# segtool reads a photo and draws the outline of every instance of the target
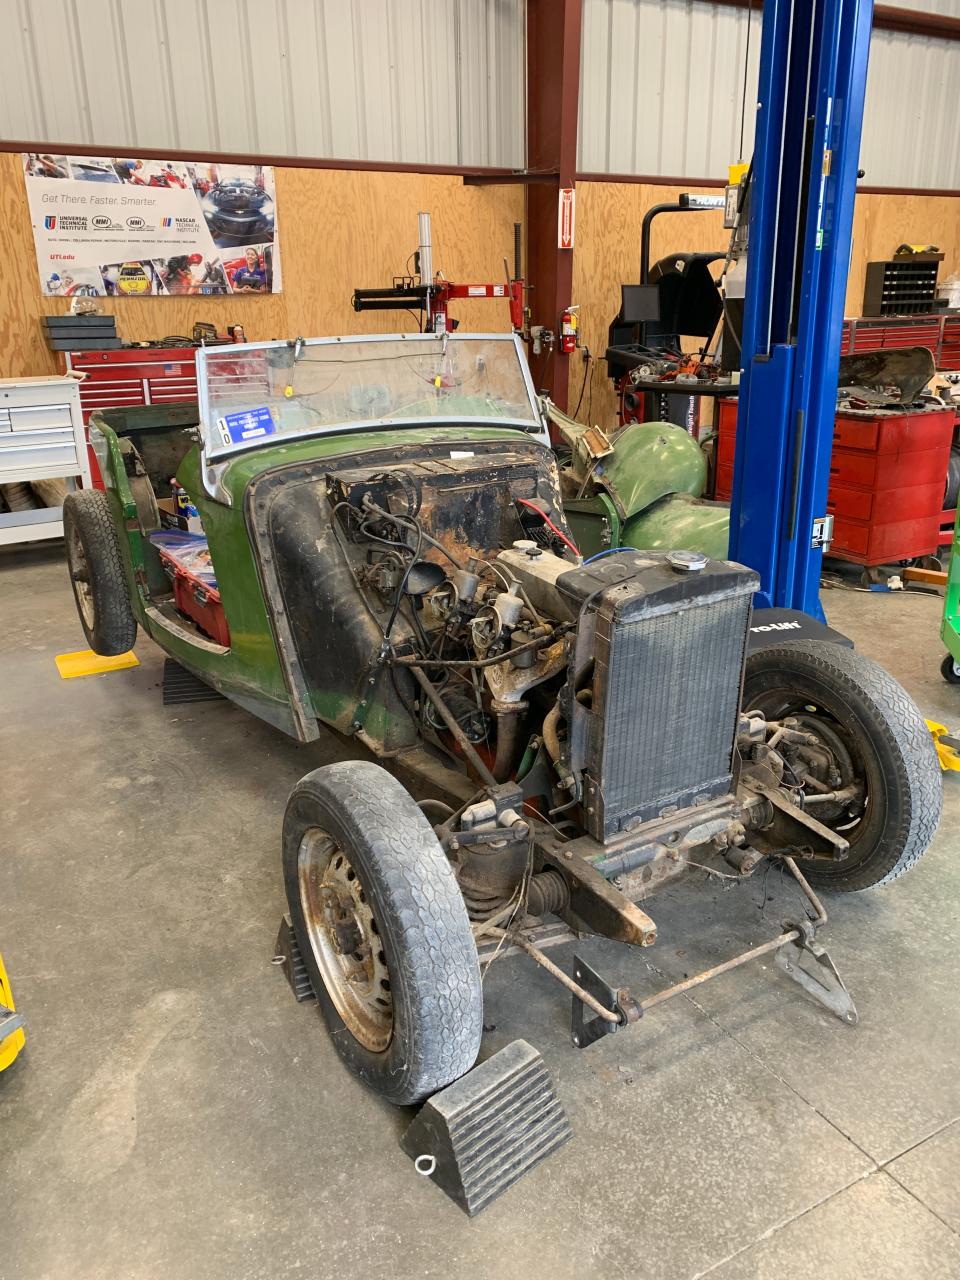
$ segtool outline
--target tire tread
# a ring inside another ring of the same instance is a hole
[[[795,671],[804,666],[830,681],[838,689],[866,708],[872,706],[873,730],[878,733],[887,760],[896,772],[895,782],[903,800],[895,829],[886,829],[878,853],[852,869],[847,876],[809,874],[814,883],[839,890],[850,891],[883,886],[902,876],[920,860],[930,844],[939,824],[942,805],[942,780],[933,742],[921,713],[910,695],[886,670],[854,649],[814,640],[797,640],[763,648],[753,657],[782,663]]]
[[[338,811],[353,836],[363,841],[376,864],[382,915],[394,922],[390,926],[378,915],[382,931],[392,926],[403,938],[394,937],[394,948],[405,963],[404,984],[412,993],[417,1031],[411,1038],[411,1052],[388,1092],[378,1081],[367,1080],[397,1104],[415,1102],[463,1075],[475,1062],[482,1032],[482,992],[477,953],[467,912],[450,864],[430,825],[405,788],[381,766],[365,761],[342,761],[322,767],[300,779],[288,803],[284,837],[285,861],[294,856],[292,845],[300,839],[287,825],[301,813],[298,798],[310,797]],[[310,956],[309,939],[301,938],[301,951]],[[296,903],[290,903],[292,915],[297,922]],[[290,896],[290,866],[286,870]],[[363,869],[354,864],[363,881]],[[366,883],[368,895],[375,891]]]
[[[137,625],[130,603],[129,590],[115,525],[106,494],[102,490],[86,489],[67,494],[63,508],[65,524],[75,524],[83,542],[91,577],[94,599],[94,627],[89,630],[81,620],[88,641],[96,653],[106,656],[115,656],[128,652],[136,641]]]

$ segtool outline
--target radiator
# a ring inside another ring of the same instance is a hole
[[[718,797],[730,790],[751,599],[759,583],[754,572],[728,562],[710,561],[699,572],[679,574],[663,557],[643,552],[631,565],[629,556],[612,557],[618,564],[595,565],[594,581],[602,571],[610,583],[599,589],[586,581],[576,649],[579,674],[573,676],[573,687],[583,688],[585,675],[592,672],[590,705],[580,712],[579,754],[584,781],[586,829],[600,841],[671,811]]]

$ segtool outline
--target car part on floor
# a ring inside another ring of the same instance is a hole
[[[573,1137],[570,1125],[540,1054],[525,1041],[517,1039],[428,1100],[401,1138],[402,1149],[413,1158],[417,1172],[434,1180],[471,1218]]]
[[[610,987],[579,955],[574,958],[574,977],[587,990],[573,993],[571,1036],[574,1046],[581,1049],[639,1019],[650,1009],[751,961],[773,953],[778,967],[807,990],[810,995],[849,1025],[856,1025],[859,1015],[828,953],[815,939],[816,930],[828,921],[826,910],[791,857],[784,855],[781,860],[794,877],[814,911],[813,918],[785,924],[783,933],[774,938],[643,999],[639,999],[627,989]],[[736,858],[728,860],[744,874],[751,874],[759,863]],[[598,1015],[588,1020],[583,1016],[587,1006]]]

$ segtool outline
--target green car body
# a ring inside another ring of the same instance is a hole
[[[117,435],[108,418],[116,414],[104,413],[91,417],[91,433],[116,525],[124,534],[120,541],[132,606],[138,625],[178,662],[237,703],[291,735],[307,741],[317,736],[317,719],[347,731],[355,720],[358,699],[340,699],[324,688],[307,687],[302,709],[296,709],[281,659],[276,626],[265,597],[262,573],[251,541],[245,500],[252,482],[266,473],[303,464],[323,464],[406,447],[418,450],[440,447],[453,448],[498,441],[544,453],[544,447],[521,431],[509,428],[445,426],[364,432],[361,451],[355,434],[313,437],[244,453],[227,464],[220,481],[231,500],[229,505],[208,495],[201,481],[199,441],[185,454],[175,478],[196,505],[210,546],[231,640],[230,648],[199,642],[183,629],[172,628],[156,608],[151,592],[166,588],[142,528]],[[383,730],[383,709],[369,717],[371,729]]]
[[[317,737],[321,722],[347,734],[359,732],[380,753],[416,746],[405,714],[392,696],[379,696],[382,686],[366,698],[361,678],[376,658],[376,647],[343,652],[341,665],[350,673],[344,680],[310,680],[293,634],[297,619],[291,620],[267,549],[269,530],[257,527],[257,485],[283,488],[287,481],[316,485],[337,469],[382,465],[400,455],[416,460],[438,455],[504,453],[534,465],[560,505],[555,465],[539,420],[533,421],[535,398],[530,386],[530,424],[508,425],[470,396],[449,395],[443,403],[453,422],[428,414],[423,422],[333,426],[296,438],[272,441],[229,454],[218,466],[215,487],[204,474],[209,465],[202,407],[182,405],[96,411],[90,419],[91,441],[99,463],[118,539],[133,614],[137,625],[177,662],[236,703],[303,742]],[[155,495],[163,496],[162,473],[155,462],[144,477],[141,455],[149,441],[180,440],[174,479],[196,508],[208,544],[230,639],[228,647],[202,635],[170,606],[170,584],[149,534],[156,523]],[[333,598],[317,605],[332,620],[339,606]]]
[[[328,424],[295,438],[260,440],[245,449],[230,446],[215,468],[210,464],[218,446],[210,424],[219,410],[204,401],[204,369],[225,355],[201,355],[201,405],[103,411],[92,415],[90,427],[116,529],[134,620],[175,661],[246,709],[303,742],[317,737],[321,723],[347,734],[359,733],[379,755],[417,748],[406,713],[377,667],[377,633],[355,621],[362,608],[349,577],[338,581],[326,571],[339,553],[329,534],[331,509],[324,503],[303,538],[303,563],[319,585],[317,598],[292,604],[296,589],[279,581],[270,525],[281,492],[319,493],[341,471],[387,466],[402,456],[421,466],[433,457],[489,456],[501,486],[525,469],[537,474],[536,489],[589,556],[609,546],[699,549],[720,557],[726,554],[727,509],[697,501],[704,484],[703,453],[683,431],[664,423],[626,429],[592,496],[560,502],[560,479],[518,342],[507,337],[485,340],[491,363],[504,354],[504,342],[522,367],[529,398],[517,422],[503,423],[482,398],[448,391],[436,407],[420,403],[421,421]],[[203,635],[171,606],[168,576],[149,535],[158,526],[155,496],[164,494],[163,464],[167,459],[176,482],[196,508],[208,543],[230,641],[224,646]],[[314,653],[338,642],[329,637],[344,636],[344,650],[336,661],[313,662]],[[364,389],[369,405],[379,409],[380,387]],[[293,344],[256,344],[282,352]]]

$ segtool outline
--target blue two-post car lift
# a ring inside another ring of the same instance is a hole
[[[830,526],[826,513],[844,301],[849,261],[873,0],[764,0],[756,130],[750,194],[749,242],[736,451],[731,508],[730,558],[753,568],[762,576],[757,607],[800,611],[823,622],[819,593],[821,561]]]

